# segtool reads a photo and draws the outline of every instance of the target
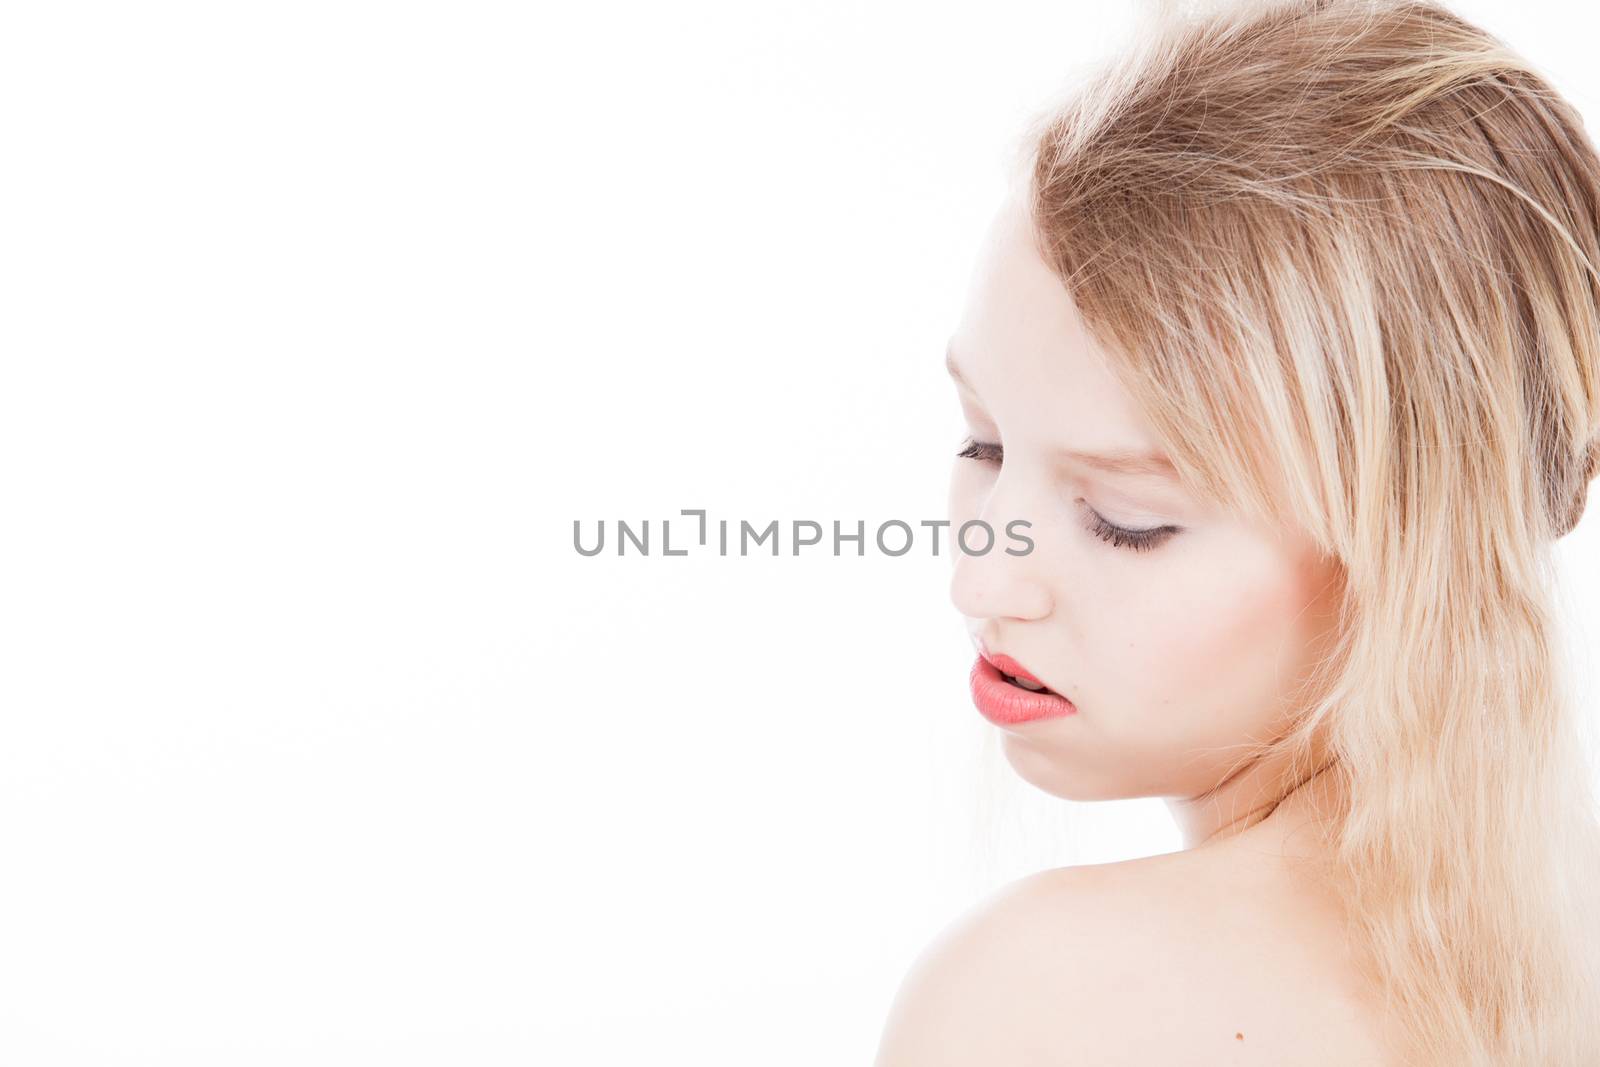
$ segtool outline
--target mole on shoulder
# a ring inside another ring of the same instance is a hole
[[[1237,1040],[1243,1040],[1243,1034],[1240,1032],[1236,1032],[1235,1036]]]

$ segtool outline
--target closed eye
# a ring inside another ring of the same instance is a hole
[[[1164,543],[1182,529],[1178,526],[1167,525],[1146,529],[1128,529],[1109,522],[1085,502],[1084,507],[1090,518],[1087,529],[1101,540],[1116,547],[1133,551],[1149,551]],[[969,437],[957,453],[957,458],[972,459],[983,463],[1002,464],[1004,447],[997,443],[983,442]]]
[[[1003,447],[996,443],[981,442],[969,437],[964,444],[963,448],[957,453],[957,457],[973,459],[983,462],[991,462],[1000,463],[1003,457]]]

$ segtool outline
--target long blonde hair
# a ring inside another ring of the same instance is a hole
[[[1562,653],[1551,544],[1578,521],[1600,452],[1600,162],[1576,111],[1501,41],[1430,1],[1282,0],[1189,9],[1158,8],[1134,40],[1033,117],[1018,148],[1040,248],[1189,485],[1210,503],[1269,522],[1299,525],[1341,566],[1345,579],[1337,648],[1307,687],[1296,729],[1251,754],[1284,753],[1307,774],[1319,741],[1334,755],[1341,799],[1325,874],[1347,900],[1352,944],[1390,1010],[1398,1063],[1591,1067],[1600,1063],[1599,836],[1592,745]]]

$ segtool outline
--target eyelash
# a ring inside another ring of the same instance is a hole
[[[1088,529],[1097,537],[1115,547],[1137,552],[1153,550],[1179,529],[1170,525],[1147,530],[1130,530],[1110,523],[1089,507],[1092,521]],[[1003,447],[997,444],[977,441],[969,437],[957,454],[958,458],[972,459],[980,462],[999,464],[1003,458]]]

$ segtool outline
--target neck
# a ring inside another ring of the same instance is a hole
[[[1258,762],[1198,797],[1168,798],[1167,803],[1183,836],[1185,850],[1203,848],[1247,834],[1253,839],[1284,838],[1297,829],[1325,819],[1333,809],[1335,776],[1328,773],[1334,761],[1324,759],[1309,773],[1302,771],[1297,779],[1288,777],[1283,766]]]

